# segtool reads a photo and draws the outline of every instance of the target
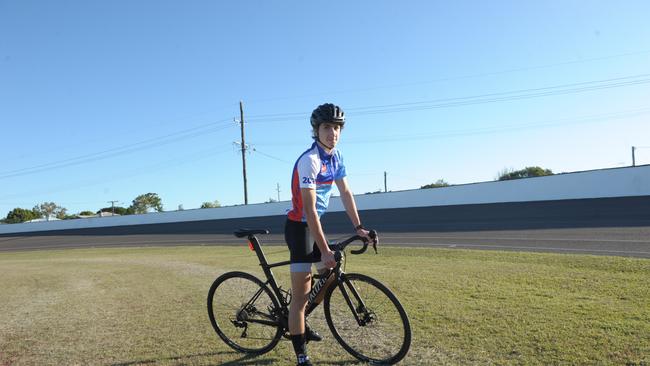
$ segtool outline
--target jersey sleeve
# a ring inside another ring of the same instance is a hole
[[[347,176],[345,165],[342,157],[339,152],[338,157],[338,161],[339,163],[334,176],[334,179],[337,180],[341,179]]]
[[[298,162],[296,167],[298,175],[299,182],[299,187],[302,188],[316,189],[316,180],[319,170],[319,163],[317,157],[313,155],[303,155]]]

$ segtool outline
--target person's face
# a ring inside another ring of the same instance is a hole
[[[339,124],[329,123],[323,123],[319,125],[319,131],[318,129],[320,140],[326,144],[331,147],[335,147],[338,142],[340,135],[341,127]]]

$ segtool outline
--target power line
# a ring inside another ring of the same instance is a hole
[[[650,83],[650,74],[640,74],[625,77],[551,86],[539,88],[532,88],[510,91],[424,101],[346,108],[353,115],[366,115],[451,107],[485,103],[501,102],[540,97],[579,93],[597,90],[638,85]],[[168,144],[222,130],[231,126],[230,124],[222,126],[218,123],[227,123],[228,119],[217,122],[195,127],[170,134],[95,153],[0,173],[0,179],[24,175],[86,163]],[[454,132],[425,136],[390,136],[388,140],[457,136],[465,134],[491,133],[509,130],[543,127],[551,124],[546,123],[534,125],[495,127],[497,128]],[[302,119],[306,117],[305,113],[285,113],[283,114],[270,114],[254,116],[247,122],[271,122],[283,120]],[[253,150],[269,158],[290,164],[290,162],[265,153],[257,149]],[[619,116],[601,116],[596,119],[611,118],[623,118]],[[638,111],[635,113],[647,113],[647,111]]]
[[[631,52],[577,60],[565,61],[554,63],[541,65],[527,66],[497,71],[446,77],[431,80],[406,83],[400,83],[363,88],[347,89],[338,89],[334,91],[329,91],[316,93],[304,94],[296,96],[279,97],[253,100],[249,102],[255,103],[282,100],[287,100],[304,98],[325,95],[329,96],[350,93],[356,93],[375,90],[396,88],[420,85],[433,84],[443,82],[484,77],[500,75],[524,71],[542,69],[568,65],[599,61],[623,57],[641,55],[650,53],[650,50]]]
[[[291,164],[293,164],[292,163],[288,161],[271,155],[263,152],[258,149],[254,147],[253,146],[252,150],[257,153],[267,157],[284,163]]]
[[[209,149],[197,152],[172,159],[168,159],[148,166],[140,167],[135,170],[118,174],[112,174],[108,177],[82,181],[75,184],[68,184],[41,191],[34,191],[14,193],[2,196],[0,196],[0,200],[10,199],[17,197],[40,195],[48,194],[91,186],[122,180],[134,178],[138,176],[155,172],[190,163],[192,163],[224,153],[231,151],[230,148],[224,149],[216,149],[213,147]]]
[[[605,88],[632,85],[639,83],[646,83],[650,82],[650,74],[635,75],[617,78],[582,82],[565,84],[536,88],[531,88],[502,92],[491,93],[459,97],[438,99],[426,101],[382,105],[354,108],[348,108],[345,110],[354,111],[373,110],[382,108],[403,107],[424,104],[430,104],[446,106],[446,102],[462,102],[466,100],[472,101],[477,100],[481,101],[486,98],[501,96],[513,95],[505,98],[516,98],[532,96],[560,95],[569,92],[578,92],[594,90]],[[632,79],[631,81],[624,81]]]
[[[212,128],[212,129],[194,132],[190,134],[169,139],[169,137],[173,137],[181,133],[172,134],[146,140],[140,142],[111,149],[100,152],[84,155],[76,157],[25,168],[0,173],[0,178],[29,174],[46,170],[84,163],[107,158],[149,148],[156,147],[191,138],[218,131],[226,127],[218,128]],[[185,133],[196,128],[183,131]],[[145,146],[136,146],[143,144]]]
[[[431,134],[392,135],[390,136],[359,139],[352,139],[346,140],[346,143],[374,143],[394,141],[415,140],[422,140],[440,138],[465,136],[527,130],[532,129],[590,123],[623,119],[650,113],[650,107],[647,107],[634,110],[601,114],[582,117],[575,119],[564,119],[538,122],[520,125],[499,126],[451,131]]]
[[[532,98],[550,96],[554,96],[579,93],[586,91],[590,91],[613,88],[617,87],[643,84],[650,83],[650,78],[645,80],[607,85],[600,86],[576,88],[551,92],[545,92],[533,93],[497,98],[485,98],[465,101],[461,101],[426,105],[417,107],[389,108],[368,111],[357,113],[359,115],[366,115],[403,112],[453,107],[480,104],[528,99]]]
[[[353,144],[380,143],[393,141],[416,140],[421,140],[441,138],[495,133],[526,130],[531,129],[589,123],[623,119],[643,115],[650,113],[650,107],[641,107],[631,110],[619,111],[585,116],[567,119],[558,119],[518,125],[496,126],[471,129],[454,130],[450,131],[428,134],[416,133],[412,134],[398,135],[365,137],[361,139],[344,139],[347,145]],[[273,146],[302,145],[302,143],[296,143],[288,141],[286,142],[264,143],[256,144],[262,146]]]
[[[566,84],[537,88],[531,88],[509,91],[431,100],[415,102],[409,102],[358,107],[351,107],[345,108],[349,115],[370,115],[403,112],[463,106],[489,103],[504,102],[542,97],[571,94],[622,87],[646,84],[650,83],[650,74],[640,74],[625,77]],[[307,113],[286,113],[284,114],[272,114],[252,116],[248,119],[250,123],[289,121],[307,118]]]
[[[221,123],[216,126],[213,124],[200,126],[170,134],[111,149],[99,152],[62,160],[52,162],[30,167],[0,173],[0,179],[32,174],[86,163],[110,158],[142,150],[161,146],[219,131],[223,130],[231,126]]]

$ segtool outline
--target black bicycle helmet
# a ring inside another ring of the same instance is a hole
[[[310,119],[312,127],[318,130],[318,126],[323,123],[333,123],[338,124],[342,127],[345,123],[345,116],[344,112],[340,107],[335,105],[331,103],[327,103],[319,106],[313,111]]]

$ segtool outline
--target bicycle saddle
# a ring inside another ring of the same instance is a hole
[[[271,232],[267,229],[253,229],[241,228],[234,232],[234,235],[239,238],[246,237],[251,235],[260,234],[268,234]]]

